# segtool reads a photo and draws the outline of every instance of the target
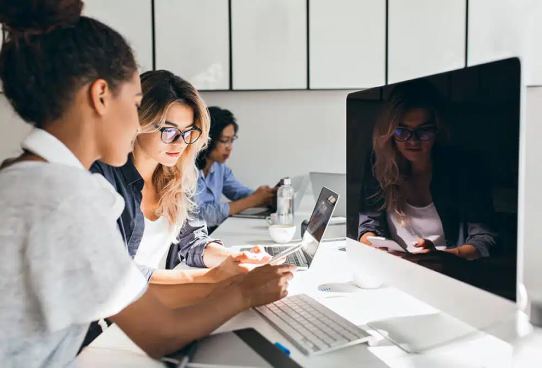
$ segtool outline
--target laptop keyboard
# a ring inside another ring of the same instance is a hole
[[[304,254],[300,251],[296,251],[286,257],[285,264],[290,264],[298,266],[307,266],[308,262]],[[288,249],[290,247],[265,247],[265,251],[272,256],[274,256]]]
[[[320,303],[304,294],[300,294],[285,298],[274,303],[255,308],[256,310],[272,324],[289,340],[306,355],[311,355],[323,353],[367,341],[371,337],[368,333],[329,309]]]

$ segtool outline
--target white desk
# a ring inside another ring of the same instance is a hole
[[[253,310],[248,310],[240,314],[219,328],[217,332],[253,327],[272,342],[280,342],[292,351],[291,357],[304,367],[357,367],[438,368],[511,367],[513,356],[512,346],[489,335],[479,336],[420,354],[409,354],[384,340],[376,346],[372,347],[362,344],[308,359]],[[384,287],[374,290],[364,290],[360,289],[348,294],[331,294],[318,291],[317,286],[323,283],[334,282],[349,282],[352,278],[352,272],[345,252],[337,250],[345,241],[323,243],[320,247],[310,270],[306,272],[298,272],[292,282],[289,290],[290,294],[305,293],[317,299],[325,305],[357,325],[363,325],[372,320],[429,313],[435,309],[394,288]],[[115,324],[83,351],[76,361],[75,367],[162,367],[161,363],[156,362],[149,358],[126,337]],[[227,246],[263,243],[270,240],[265,220],[254,220],[230,218],[212,235],[223,240]],[[306,218],[307,212],[300,211],[298,220]]]

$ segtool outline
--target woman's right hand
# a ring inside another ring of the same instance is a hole
[[[387,253],[388,249],[388,248],[381,247],[377,247],[373,246],[371,242],[366,238],[371,237],[373,237],[377,235],[371,232],[369,232],[364,234],[363,235],[360,239],[360,243],[364,244],[379,250],[386,251]]]
[[[243,304],[245,308],[255,307],[268,304],[285,297],[288,295],[287,289],[290,281],[293,277],[293,273],[297,268],[293,265],[281,265],[277,266],[265,265],[255,269],[244,275],[235,286],[239,289]]]
[[[371,242],[366,238],[371,237],[373,237],[377,235],[371,232],[366,232],[368,233],[364,233],[360,239],[360,242],[366,245],[368,245],[372,246]]]
[[[269,200],[273,198],[275,191],[276,193],[276,188],[271,188],[268,186],[261,186],[252,194],[254,201],[254,206],[261,206],[266,204],[270,201]]]

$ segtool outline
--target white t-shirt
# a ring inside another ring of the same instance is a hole
[[[387,214],[388,224],[392,239],[401,244],[407,247],[408,251],[414,251],[421,250],[411,244],[421,238],[432,241],[436,248],[440,250],[446,249],[446,245],[442,223],[434,203],[424,207],[417,207],[407,204],[405,209],[405,213],[408,219],[407,224],[403,227],[394,216]]]
[[[65,367],[74,359],[88,329],[90,322],[115,315],[142,295],[148,284],[127,253],[116,221],[123,209],[123,200],[103,177],[89,173],[60,141],[42,130],[35,129],[22,146],[48,160],[50,162],[21,162],[0,171],[0,296],[0,360],[2,367]]]
[[[169,249],[172,242],[171,232],[166,218],[162,216],[155,221],[151,221],[145,218],[145,226],[143,235],[141,241],[134,259],[136,263],[150,267],[159,268],[161,260],[164,258],[165,254]]]

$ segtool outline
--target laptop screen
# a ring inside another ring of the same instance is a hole
[[[312,214],[307,228],[304,234],[302,242],[304,243],[303,247],[305,255],[310,257],[311,262],[323,237],[329,221],[333,214],[336,205],[339,199],[339,195],[325,187],[323,187]]]

